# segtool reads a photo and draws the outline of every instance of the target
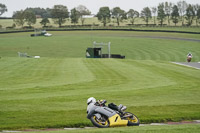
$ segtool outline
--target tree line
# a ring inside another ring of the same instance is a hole
[[[167,2],[159,3],[158,6],[152,7],[144,7],[140,13],[137,11],[133,9],[131,9],[127,12],[119,7],[115,7],[112,9],[106,6],[107,7],[100,7],[98,13],[95,15],[101,23],[105,26],[112,21],[110,19],[114,19],[118,26],[120,26],[120,24],[123,20],[127,20],[133,25],[134,25],[136,18],[143,18],[142,19],[146,24],[148,26],[150,20],[153,19],[154,25],[160,24],[159,25],[163,26],[164,21],[167,20],[167,24],[170,25],[171,20],[175,25],[180,22],[182,22],[182,26],[186,24],[188,26],[192,25],[193,21],[195,21],[197,26],[199,22],[200,24],[200,5],[197,4],[193,5],[189,4],[185,1],[180,1],[175,4],[170,2]],[[36,23],[37,16],[41,17],[42,19],[40,23],[41,23],[41,25],[45,26],[50,22],[48,18],[52,18],[55,24],[58,24],[60,28],[66,22],[69,17],[71,21],[75,26],[77,24],[79,20],[81,21],[82,25],[84,25],[85,17],[83,16],[87,15],[91,15],[91,13],[88,8],[80,4],[79,6],[74,8],[69,11],[68,10],[67,6],[61,5],[54,5],[53,8],[26,8],[25,10],[15,11],[12,16],[13,20],[18,26],[22,26],[23,27],[25,23],[30,26],[30,27]],[[0,3],[0,17],[5,11],[6,13],[7,9],[6,5]]]

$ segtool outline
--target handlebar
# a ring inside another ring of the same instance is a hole
[[[98,100],[97,103],[101,106],[105,106],[105,103],[108,101],[104,100]]]

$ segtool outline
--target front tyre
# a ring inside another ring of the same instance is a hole
[[[109,127],[109,123],[108,118],[102,115],[101,116],[100,118],[97,118],[94,114],[90,119],[94,126],[101,128],[105,128]]]
[[[127,121],[128,119],[128,126],[139,126],[140,122],[137,116],[129,112],[125,112],[123,118],[124,116]]]

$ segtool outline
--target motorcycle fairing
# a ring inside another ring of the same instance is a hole
[[[111,109],[107,107],[103,107],[95,109],[95,112],[97,112],[106,116],[107,116],[110,123],[111,128],[113,126],[127,126],[128,124],[128,120],[122,120],[120,116],[114,111]]]
[[[115,115],[109,118],[110,126],[127,126],[128,122],[128,120],[122,120],[120,116],[117,114],[115,114]]]
[[[111,109],[107,107],[99,107],[101,108],[97,108],[96,107],[95,112],[97,112],[106,116],[109,118],[118,113],[116,113],[116,112]]]

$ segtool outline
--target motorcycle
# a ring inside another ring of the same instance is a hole
[[[114,104],[112,103],[108,105],[108,108],[105,104],[106,102],[105,100],[102,102],[98,102],[91,104],[88,105],[87,110],[87,118],[90,119],[94,126],[101,128],[104,128],[118,126],[137,126],[141,123],[140,122],[137,116],[129,112],[125,112],[122,110],[120,110],[120,108]],[[114,107],[112,106],[114,105]]]
[[[188,63],[191,62],[192,57],[190,55],[189,57],[188,55],[187,60]]]

